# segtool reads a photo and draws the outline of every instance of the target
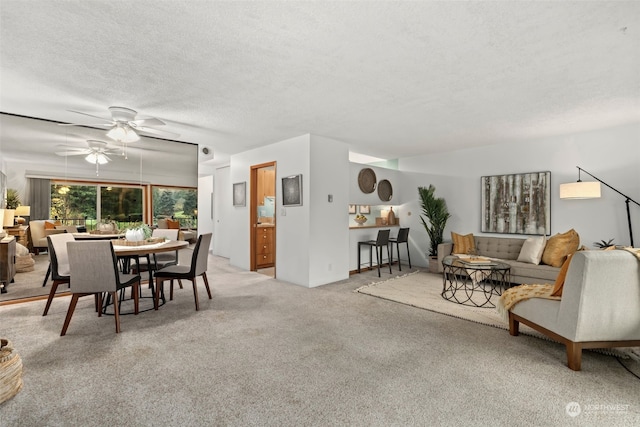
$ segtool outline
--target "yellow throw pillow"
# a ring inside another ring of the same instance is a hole
[[[542,257],[542,263],[556,267],[561,267],[568,256],[574,253],[579,248],[579,235],[573,228],[565,233],[559,233],[549,238],[545,247]]]
[[[453,247],[452,254],[475,254],[475,243],[473,234],[461,235],[451,231],[451,235],[453,243]]]
[[[554,287],[552,291],[551,296],[562,296],[563,287],[568,269],[570,262],[572,258],[572,254],[569,254],[563,264],[555,282]]]

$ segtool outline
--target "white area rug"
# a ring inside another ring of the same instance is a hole
[[[493,308],[482,308],[466,306],[443,299],[441,293],[443,284],[441,275],[418,271],[402,276],[363,286],[353,291],[399,303],[462,319],[508,331],[508,325]],[[600,349],[594,351],[616,356],[635,359],[640,361],[640,348],[628,348]],[[543,339],[550,340],[549,338],[521,323],[519,333]]]

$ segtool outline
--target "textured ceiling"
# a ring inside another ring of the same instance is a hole
[[[166,129],[181,135],[175,139],[213,148],[215,155],[211,165],[226,162],[228,155],[309,132],[345,141],[352,151],[386,159],[577,132],[640,121],[640,2],[248,2],[184,1],[0,1],[0,112],[74,123],[94,123],[91,118],[71,113],[70,109],[107,117],[109,105],[125,106],[167,122]],[[17,133],[2,129],[1,149],[9,159],[12,146],[25,142],[37,146]]]

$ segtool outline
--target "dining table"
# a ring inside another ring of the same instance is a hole
[[[146,243],[139,243],[133,244],[122,239],[112,240],[112,243],[116,257],[123,261],[123,268],[125,272],[129,272],[131,260],[135,260],[136,264],[140,257],[147,257],[148,275],[148,282],[151,289],[151,297],[145,297],[141,296],[141,298],[149,298],[153,299],[155,294],[154,292],[153,271],[151,265],[149,256],[160,253],[176,251],[185,248],[189,246],[189,242],[178,240],[167,240],[163,242]],[[104,314],[111,314],[106,311],[109,304],[108,300],[104,308]],[[166,303],[163,292],[161,293],[162,304]],[[153,303],[150,308],[140,310],[140,312],[153,309]],[[124,310],[119,314],[131,314]]]

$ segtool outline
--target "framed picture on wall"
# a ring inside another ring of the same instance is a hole
[[[287,177],[282,178],[282,186],[283,202],[283,206],[302,206],[303,202],[302,195],[302,175],[298,174]]]
[[[246,206],[246,182],[233,183],[233,206],[242,207]]]
[[[349,214],[356,214],[356,205],[354,204],[349,204],[349,210],[348,208]]]
[[[370,205],[360,205],[359,208],[359,213],[362,214],[370,214]]]
[[[489,176],[481,176],[481,213],[482,217],[481,231],[495,233],[541,235],[549,235],[551,231],[550,222],[550,204],[551,172],[542,172]]]

